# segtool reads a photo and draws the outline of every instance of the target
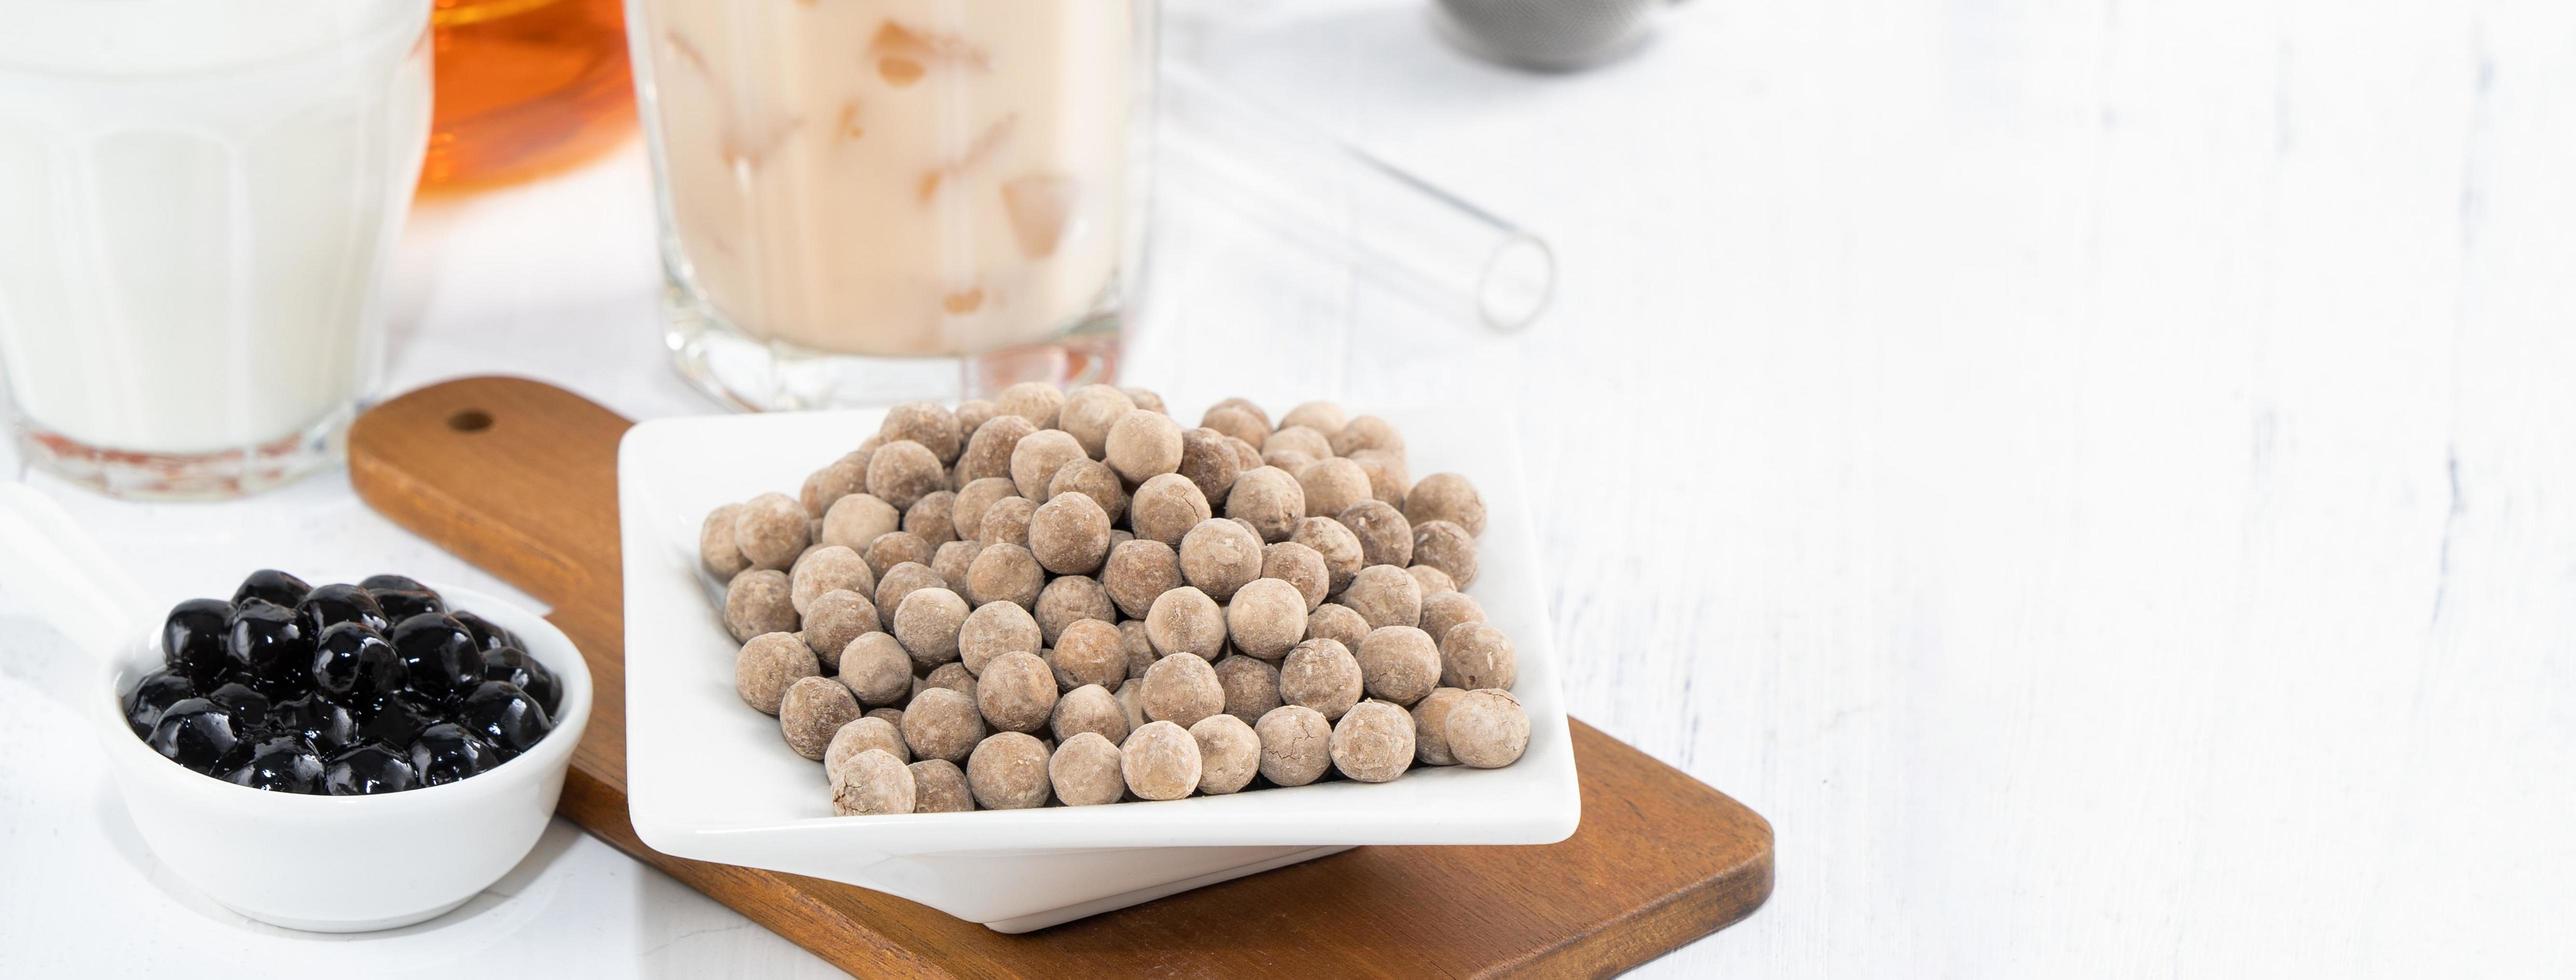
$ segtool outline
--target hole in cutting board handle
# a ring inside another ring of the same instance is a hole
[[[483,431],[491,427],[493,420],[492,416],[486,412],[478,409],[467,409],[452,414],[447,420],[447,424],[450,429],[462,433],[471,433]]]

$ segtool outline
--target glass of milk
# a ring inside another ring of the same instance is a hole
[[[33,464],[109,493],[141,497],[218,497],[253,492],[329,463],[379,368],[383,314],[379,281],[422,161],[431,98],[426,26],[432,0],[13,0],[0,30],[0,355],[19,452]]]
[[[1120,320],[1141,252],[1144,147],[1149,136],[1154,0],[832,0],[724,4],[699,0],[628,0],[629,44],[657,179],[666,283],[666,340],[683,372],[705,391],[744,408],[775,409],[965,396],[1030,379],[1062,383],[1106,379],[1114,369]]]

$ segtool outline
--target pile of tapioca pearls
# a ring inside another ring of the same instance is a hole
[[[1514,696],[1514,647],[1462,589],[1474,582],[1486,508],[1472,483],[1451,472],[1410,480],[1402,435],[1384,420],[1309,401],[1277,420],[1242,398],[1219,403],[1186,429],[1144,388],[1022,384],[954,409],[918,402],[892,408],[878,432],[807,478],[797,498],[775,492],[710,512],[699,542],[705,567],[728,580],[723,619],[737,641],[736,688],[746,704],[776,716],[790,748],[825,765],[836,813],[881,814],[1165,800],[1343,778],[1383,783],[1419,765],[1509,766],[1526,750],[1530,721]]]

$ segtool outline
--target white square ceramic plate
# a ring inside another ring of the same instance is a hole
[[[1517,448],[1487,417],[1450,413],[1389,414],[1405,435],[1414,474],[1456,470],[1476,482],[1488,506],[1488,529],[1480,541],[1480,577],[1469,591],[1516,646],[1519,697],[1529,712],[1533,732],[1525,758],[1505,769],[1419,768],[1385,785],[1338,781],[1176,801],[944,814],[835,817],[822,768],[786,747],[775,719],[744,706],[733,689],[735,651],[696,567],[698,528],[711,508],[773,490],[793,495],[806,476],[877,431],[881,411],[696,417],[643,422],[624,437],[619,466],[625,586],[628,774],[631,819],[646,844],[675,856],[790,872],[885,891],[1007,932],[1036,928],[1362,844],[1542,844],[1570,837],[1581,815],[1578,786]]]

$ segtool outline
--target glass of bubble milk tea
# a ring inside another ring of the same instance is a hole
[[[378,372],[382,312],[379,282],[422,160],[431,101],[425,32],[432,0],[12,0],[0,29],[0,359],[15,446],[25,462],[105,492],[136,497],[221,497],[253,492],[333,462],[343,433]]]
[[[1114,370],[1124,302],[1138,275],[1155,0],[781,0],[755,3],[627,0],[632,61],[656,175],[665,281],[665,339],[683,373],[710,395],[748,409],[783,409],[975,395],[1020,381],[1104,381]]]

